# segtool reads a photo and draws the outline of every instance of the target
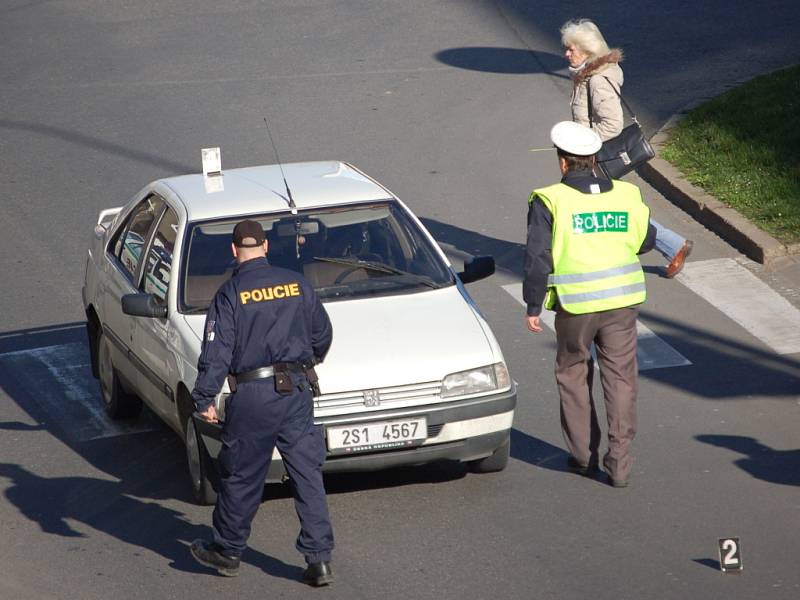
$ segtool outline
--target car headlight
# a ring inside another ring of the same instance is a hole
[[[492,365],[451,374],[445,377],[442,383],[441,397],[445,398],[454,396],[474,394],[503,389],[510,387],[510,377],[505,363],[501,362]]]

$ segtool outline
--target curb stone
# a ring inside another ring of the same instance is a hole
[[[800,244],[784,244],[756,226],[737,211],[701,189],[688,182],[677,168],[659,156],[659,150],[668,138],[668,132],[693,108],[702,102],[693,102],[678,114],[674,115],[651,137],[650,142],[656,151],[656,157],[638,168],[637,173],[667,199],[757,263],[768,265],[775,259],[789,255],[800,254]]]

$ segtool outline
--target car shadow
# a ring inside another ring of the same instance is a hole
[[[415,485],[436,484],[459,480],[465,477],[468,473],[468,467],[462,462],[450,460],[440,460],[422,465],[407,467],[395,467],[379,471],[361,472],[347,472],[325,473],[324,478],[326,493],[330,495],[335,494],[343,494],[380,489],[385,489]],[[286,499],[292,497],[291,487],[285,483],[267,483],[264,488],[263,501],[271,499]]]

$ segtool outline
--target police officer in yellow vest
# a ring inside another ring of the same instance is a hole
[[[613,487],[626,487],[633,463],[630,446],[636,432],[636,400],[638,376],[636,356],[636,322],[639,306],[646,298],[644,273],[636,255],[652,250],[655,242],[655,230],[649,223],[649,211],[638,188],[630,183],[594,177],[595,155],[602,145],[599,136],[588,127],[564,120],[551,129],[551,139],[556,147],[562,178],[560,183],[534,190],[530,196],[523,296],[527,306],[527,327],[534,334],[542,331],[540,314],[543,307],[554,310],[557,344],[555,374],[560,396],[562,431],[570,454],[568,468],[584,476],[598,471],[601,434],[592,392],[595,363],[589,348],[595,344],[608,421],[608,448],[602,463]]]

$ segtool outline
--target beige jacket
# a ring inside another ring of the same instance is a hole
[[[571,100],[572,120],[592,128],[605,141],[619,135],[624,125],[624,115],[620,99],[614,88],[620,92],[624,81],[623,72],[618,63],[623,59],[622,51],[614,48],[609,54],[594,60],[573,76],[574,85]],[[590,118],[588,96],[589,91],[591,95],[592,114]]]

